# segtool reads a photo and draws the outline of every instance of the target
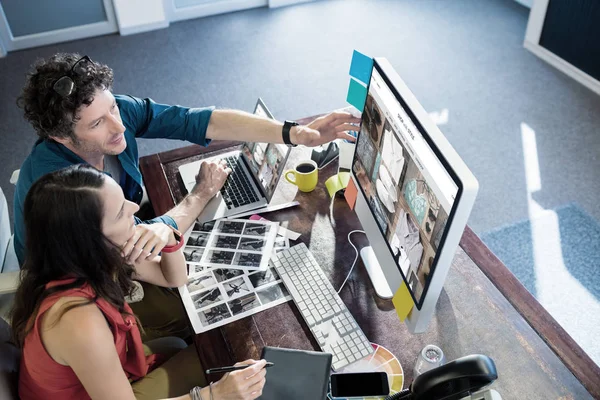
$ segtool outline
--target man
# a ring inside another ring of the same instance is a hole
[[[204,146],[208,145],[212,139],[283,143],[316,146],[338,138],[354,140],[348,133],[361,120],[346,113],[334,113],[317,119],[305,126],[292,126],[239,111],[162,105],[151,100],[112,94],[113,72],[109,67],[76,54],[57,54],[47,59],[36,62],[17,104],[23,108],[25,117],[33,126],[39,137],[30,154],[22,165],[15,193],[15,249],[21,264],[27,252],[24,246],[23,202],[31,185],[44,174],[78,163],[87,163],[112,176],[121,186],[127,199],[140,204],[143,194],[142,178],[138,166],[137,138],[163,138],[183,140]],[[196,178],[197,184],[185,199],[166,214],[137,225],[135,236],[123,247],[123,253],[131,262],[142,257],[153,257],[160,248],[160,239],[167,235],[170,226],[184,232],[189,229],[208,202],[222,187],[230,171],[223,162],[203,162]],[[185,315],[178,299],[173,293],[145,283],[143,287],[145,295],[141,302],[130,304],[146,329],[146,339],[171,334],[187,336]]]

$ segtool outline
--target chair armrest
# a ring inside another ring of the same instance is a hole
[[[16,292],[17,288],[19,284],[19,279],[20,271],[12,271],[10,272],[0,273],[0,294],[4,294]]]

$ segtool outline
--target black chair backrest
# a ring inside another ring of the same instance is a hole
[[[20,351],[11,341],[11,326],[2,318],[0,318],[0,399],[14,400],[18,400],[18,377],[20,357]]]

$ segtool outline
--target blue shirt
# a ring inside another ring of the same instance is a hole
[[[126,95],[115,95],[116,100],[125,129],[126,149],[117,157],[123,169],[120,185],[123,190],[125,198],[139,204],[143,196],[142,185],[142,177],[139,168],[138,151],[136,138],[160,138],[184,140],[206,147],[210,141],[206,139],[206,132],[213,108],[190,108],[159,104],[150,99],[141,99]],[[25,231],[23,215],[24,201],[31,186],[43,175],[76,164],[86,163],[85,161],[64,146],[50,139],[39,139],[21,167],[15,193],[14,204],[14,244],[19,263],[23,263],[24,257]],[[175,221],[169,216],[163,215],[145,223],[163,222],[177,228]]]

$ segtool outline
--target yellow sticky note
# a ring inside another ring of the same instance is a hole
[[[395,308],[398,316],[401,321],[404,321],[411,311],[414,305],[414,303],[408,288],[403,280],[400,286],[394,295],[392,301]]]
[[[330,197],[334,197],[335,193],[342,189],[346,188],[347,185],[350,178],[349,172],[341,172],[341,173],[334,175],[328,179],[325,183],[327,189]]]
[[[341,172],[337,175],[339,175],[339,179],[344,189],[345,188],[346,188],[348,184],[350,177],[350,173],[348,172]]]

